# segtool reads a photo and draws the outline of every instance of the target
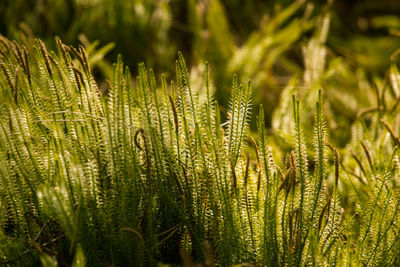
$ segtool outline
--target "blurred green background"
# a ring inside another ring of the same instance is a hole
[[[274,114],[287,112],[285,101],[279,101],[283,91],[285,97],[294,90],[307,99],[313,90],[322,86],[327,102],[327,116],[333,113],[336,119],[329,126],[335,141],[338,145],[345,144],[350,134],[348,127],[362,109],[371,107],[375,98],[373,87],[383,85],[391,62],[390,57],[400,46],[400,1],[393,0],[339,1],[291,1],[285,0],[263,1],[215,0],[29,0],[1,0],[0,5],[0,33],[10,39],[14,39],[29,45],[38,37],[44,40],[51,49],[55,49],[55,36],[59,36],[65,43],[74,45],[83,44],[88,51],[95,74],[101,86],[103,80],[111,75],[111,65],[119,53],[135,74],[137,64],[143,61],[158,74],[165,73],[167,77],[173,79],[177,52],[181,50],[191,67],[195,87],[201,88],[201,79],[204,73],[204,62],[209,61],[215,97],[225,109],[229,102],[230,85],[233,73],[237,73],[243,82],[252,81],[254,88],[254,105],[263,104],[265,108],[267,125],[284,135],[283,123],[274,118]]]

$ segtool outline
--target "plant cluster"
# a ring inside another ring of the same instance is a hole
[[[120,57],[114,66],[112,78],[106,91],[100,90],[92,73],[87,54],[82,46],[77,49],[58,40],[57,52],[49,52],[42,41],[37,41],[32,53],[24,46],[1,37],[0,46],[0,264],[36,265],[40,262],[45,266],[68,265],[80,266],[115,265],[141,266],[162,263],[190,265],[197,261],[207,266],[228,266],[245,263],[267,266],[334,265],[392,266],[400,262],[399,213],[399,137],[400,117],[396,110],[400,101],[399,86],[400,73],[394,63],[390,71],[391,82],[377,90],[377,107],[363,112],[352,126],[352,139],[341,152],[330,143],[323,102],[324,92],[311,86],[318,77],[312,60],[307,65],[305,82],[311,84],[304,98],[313,100],[312,132],[303,126],[308,116],[310,100],[301,105],[295,94],[302,95],[293,85],[285,89],[278,109],[274,115],[274,135],[285,140],[286,148],[267,134],[263,107],[258,108],[257,133],[253,134],[249,129],[253,93],[251,83],[242,84],[235,75],[231,87],[231,98],[225,122],[221,121],[221,110],[211,94],[207,63],[201,83],[195,85],[181,53],[176,62],[176,80],[169,83],[163,75],[158,82],[152,70],[139,63],[137,78],[133,79]]]

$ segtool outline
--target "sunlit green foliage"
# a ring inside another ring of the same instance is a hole
[[[137,77],[133,78],[120,57],[113,67],[113,74],[105,91],[100,91],[91,69],[90,58],[82,46],[77,49],[58,40],[57,52],[49,52],[41,40],[27,50],[23,45],[1,38],[0,85],[0,263],[10,264],[54,266],[58,265],[94,266],[104,264],[138,266],[165,263],[190,265],[193,261],[211,265],[229,266],[246,262],[265,266],[288,265],[364,265],[371,266],[392,265],[400,261],[399,214],[399,138],[397,134],[400,124],[397,108],[399,99],[399,72],[394,60],[390,72],[391,82],[376,88],[378,106],[360,113],[352,126],[351,140],[341,152],[329,142],[329,123],[336,118],[325,110],[331,106],[329,91],[319,89],[321,79],[326,73],[323,67],[317,70],[312,53],[323,54],[323,27],[304,49],[306,60],[303,83],[307,86],[298,88],[289,84],[273,117],[274,139],[266,132],[264,107],[252,109],[252,83],[242,84],[237,76],[233,77],[230,103],[225,121],[221,121],[220,105],[212,98],[208,64],[204,68],[204,78],[195,85],[181,53],[176,62],[176,79],[168,82],[163,75],[158,81],[151,69],[139,64]],[[250,133],[249,122],[251,112],[257,114],[257,134]],[[312,109],[315,116],[308,116]]]

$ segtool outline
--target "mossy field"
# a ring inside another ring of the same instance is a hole
[[[389,266],[400,266],[400,16],[400,4],[395,1],[334,1],[142,0],[5,0],[0,2],[0,266]]]

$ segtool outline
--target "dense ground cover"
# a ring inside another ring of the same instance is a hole
[[[263,107],[257,108],[257,134],[251,134],[247,128],[251,111],[252,84],[241,84],[237,77],[233,77],[231,98],[226,121],[222,123],[218,103],[211,98],[207,64],[201,84],[195,86],[181,54],[176,62],[176,81],[167,82],[163,75],[158,84],[153,73],[140,63],[138,77],[134,80],[120,58],[114,66],[113,75],[106,92],[100,91],[92,75],[87,54],[82,46],[78,50],[59,41],[57,52],[48,52],[44,43],[39,40],[31,55],[23,45],[2,38],[1,91],[1,184],[0,251],[3,264],[19,264],[69,265],[74,259],[74,264],[154,265],[158,262],[190,264],[194,261],[225,266],[247,262],[260,265],[328,265],[391,265],[398,262],[400,240],[398,236],[399,182],[398,135],[399,117],[396,111],[399,100],[396,89],[399,74],[395,64],[391,68],[392,90],[378,91],[378,108],[364,111],[352,127],[352,137],[341,158],[339,150],[329,143],[323,105],[324,91],[308,87],[307,95],[315,103],[312,138],[303,138],[310,129],[303,129],[306,108],[296,99],[296,87],[288,87],[283,94],[279,109],[275,114],[277,138],[284,138],[289,150],[282,161],[284,150],[277,147],[266,132]]]
[[[60,1],[31,2],[41,10],[35,12],[23,9],[17,17],[31,23],[30,27],[9,15],[22,3],[10,2],[0,21],[0,30],[8,34],[0,38],[0,265],[42,266],[130,266],[177,265],[230,266],[240,264],[263,266],[398,266],[400,261],[400,191],[399,130],[400,74],[398,66],[400,20],[392,16],[358,17],[359,28],[390,31],[347,36],[337,19],[344,3],[319,5],[309,1],[281,2],[267,17],[260,9],[271,10],[271,5],[248,1],[239,11],[236,1],[131,1]],[[182,53],[177,53],[174,66],[175,47],[179,47],[189,60],[187,64]],[[253,15],[259,22],[240,23]],[[175,32],[177,28],[187,32],[189,39]],[[51,23],[50,29],[41,29],[42,21]],[[74,45],[52,37],[57,33]],[[6,27],[1,22],[6,17],[11,21]],[[135,66],[142,59],[156,71],[142,63]],[[191,16],[176,16],[183,12]],[[44,42],[34,36],[44,36]]]

